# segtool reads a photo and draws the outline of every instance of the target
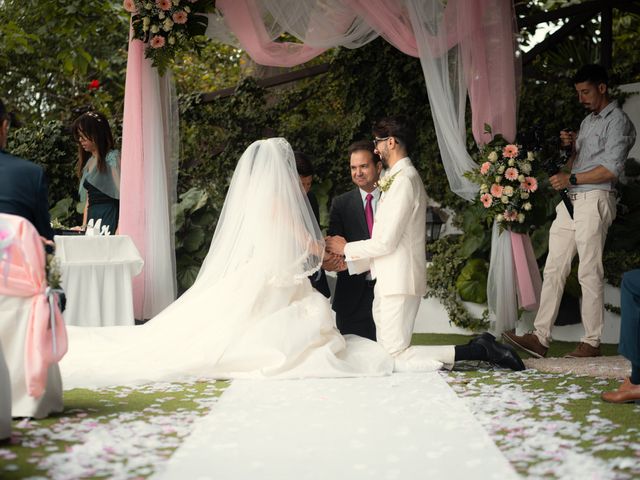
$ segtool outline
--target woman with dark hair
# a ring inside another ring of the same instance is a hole
[[[120,152],[114,148],[113,136],[108,121],[103,114],[95,112],[86,112],[77,118],[73,123],[72,132],[78,144],[78,160],[76,168],[76,172],[80,180],[79,191],[81,201],[85,201],[85,208],[83,220],[83,228],[90,221],[96,222],[101,219],[101,226],[107,226],[111,234],[115,234],[118,228],[119,214],[120,180]]]

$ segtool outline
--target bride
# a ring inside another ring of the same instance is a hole
[[[280,378],[385,375],[393,371],[393,359],[375,342],[355,336],[342,337],[336,329],[333,313],[326,298],[312,288],[307,277],[320,268],[324,247],[323,238],[303,191],[296,171],[293,150],[284,138],[272,138],[253,142],[242,155],[236,167],[209,251],[194,285],[170,306],[143,326],[119,327],[69,327],[69,351],[60,364],[65,388],[138,384],[155,381],[179,381],[190,377],[224,379],[231,378]]]

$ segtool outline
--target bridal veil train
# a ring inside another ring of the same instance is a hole
[[[155,381],[177,381],[192,377],[217,378],[280,378],[385,375],[393,371],[393,360],[377,343],[355,336],[343,337],[338,333],[328,301],[311,287],[307,277],[320,268],[324,247],[323,238],[300,184],[291,147],[284,138],[273,138],[255,142],[247,148],[237,164],[209,251],[194,285],[169,307],[144,325],[127,327],[69,327],[69,351],[60,364],[65,388],[138,384]]]

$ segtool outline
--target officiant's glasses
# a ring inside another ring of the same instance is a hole
[[[381,137],[383,138],[378,137],[374,137],[373,143],[374,149],[377,148],[377,145],[379,142],[388,140],[392,136],[389,136],[385,137]]]

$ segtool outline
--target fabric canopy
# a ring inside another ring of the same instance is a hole
[[[216,0],[217,13],[210,15],[207,33],[212,39],[242,47],[258,64],[289,67],[303,63],[334,47],[357,48],[380,36],[405,53],[420,58],[443,164],[452,190],[467,200],[474,199],[477,188],[462,175],[476,166],[466,150],[465,108],[468,94],[471,106],[473,135],[479,145],[492,139],[485,132],[485,123],[508,140],[514,140],[516,129],[517,84],[519,67],[515,37],[515,18],[512,0],[273,0]],[[165,175],[172,170],[165,166],[172,155],[149,142],[167,132],[176,133],[177,128],[163,124],[160,106],[151,112],[150,104],[166,102],[167,97],[152,98],[160,89],[161,82],[147,60],[143,59],[138,41],[133,41],[129,51],[123,131],[121,232],[132,235],[145,261],[145,274],[139,278],[134,294],[137,318],[153,316],[166,305],[175,289],[166,274],[173,271],[173,257],[170,252],[171,236],[167,227],[169,215],[167,200],[171,195],[159,197],[157,192],[172,185]],[[275,41],[285,32],[297,38],[301,43]],[[148,251],[151,245],[160,246],[152,257]],[[142,88],[144,78],[147,86]]]

